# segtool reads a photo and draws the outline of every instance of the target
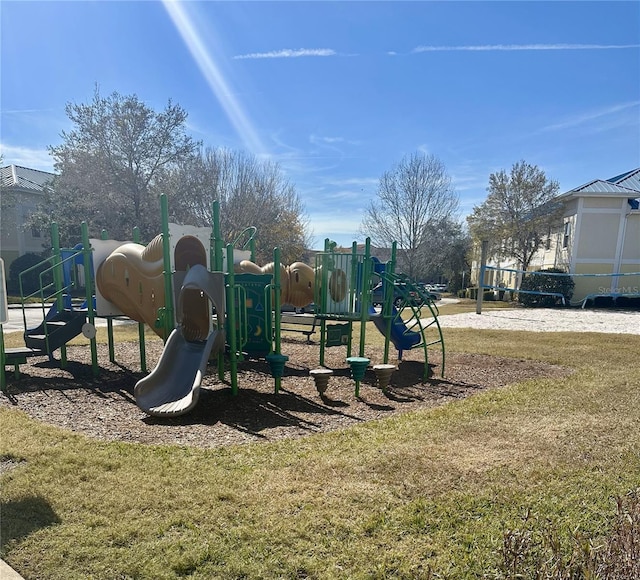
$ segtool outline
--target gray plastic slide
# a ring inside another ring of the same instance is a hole
[[[137,405],[144,411],[150,415],[167,417],[180,415],[189,412],[197,404],[202,377],[206,369],[210,352],[219,335],[224,333],[213,331],[205,342],[191,342],[184,339],[182,326],[173,330],[166,344],[156,367],[148,376],[140,380],[135,386],[134,393]]]
[[[224,275],[218,272],[210,273],[202,265],[195,265],[187,272],[179,296],[177,314],[179,325],[173,330],[166,343],[155,369],[146,377],[138,381],[134,389],[134,395],[138,406],[149,415],[164,417],[182,415],[192,410],[198,400],[202,377],[205,372],[211,351],[217,352],[225,348],[225,335],[223,330],[215,330],[209,333],[206,340],[189,340],[185,337],[197,336],[204,323],[208,327],[211,309],[204,294],[215,305],[218,321],[224,320]],[[184,315],[189,309],[204,313],[205,320],[195,320]],[[207,308],[191,308],[200,298],[207,303]],[[191,305],[187,304],[186,300],[191,300]]]

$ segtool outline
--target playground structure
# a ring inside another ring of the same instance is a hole
[[[335,252],[335,244],[326,239],[324,251],[316,255],[315,267],[299,262],[286,266],[281,264],[279,248],[274,249],[273,262],[261,267],[254,262],[254,228],[247,228],[233,244],[224,245],[220,234],[219,203],[213,202],[213,228],[196,228],[168,223],[167,196],[161,196],[162,233],[145,246],[139,244],[134,230],[134,242],[108,240],[105,232],[100,239],[89,239],[86,224],[82,223],[82,243],[70,250],[60,249],[55,223],[52,229],[53,256],[38,265],[40,288],[27,296],[21,291],[23,308],[29,298],[39,298],[43,324],[28,330],[25,319],[25,348],[5,349],[2,340],[2,388],[6,386],[5,365],[14,365],[16,375],[29,356],[50,356],[59,349],[61,366],[66,365],[66,344],[81,333],[90,341],[93,374],[98,375],[95,317],[106,318],[110,360],[114,362],[112,320],[124,316],[139,323],[141,369],[146,372],[144,345],[145,325],[165,341],[163,352],[154,370],[134,386],[137,405],[149,415],[170,416],[188,413],[197,403],[201,381],[210,361],[217,359],[219,380],[224,381],[226,360],[232,394],[238,394],[238,362],[246,358],[263,358],[269,363],[277,394],[288,358],[282,351],[281,307],[284,303],[299,307],[315,302],[314,323],[319,322],[319,365],[324,368],[325,348],[343,346],[359,396],[359,384],[370,361],[364,357],[367,322],[372,321],[385,338],[384,365],[379,365],[382,389],[388,384],[391,367],[388,363],[391,343],[397,350],[399,360],[405,350],[420,348],[424,351],[424,381],[428,376],[428,346],[440,345],[443,374],[446,355],[436,307],[421,287],[394,272],[396,251],[394,242],[390,261],[384,264],[371,256],[369,239],[360,253],[355,242],[349,254]],[[382,309],[372,307],[370,290],[382,280],[384,299]],[[392,288],[400,279],[406,289],[405,300],[398,303]],[[359,343],[353,348],[354,323],[359,323]],[[422,304],[417,307],[409,293],[421,295]],[[246,234],[249,238],[243,246],[238,241]],[[85,291],[81,298],[77,290],[83,286]]]

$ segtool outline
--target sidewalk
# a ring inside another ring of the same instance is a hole
[[[20,575],[7,564],[2,560],[0,560],[0,580],[24,580],[22,576]]]

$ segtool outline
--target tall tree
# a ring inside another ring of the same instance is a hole
[[[155,182],[161,170],[193,155],[200,146],[185,131],[187,115],[184,109],[169,100],[163,111],[155,112],[135,95],[123,96],[115,92],[107,97],[102,97],[97,86],[92,101],[87,104],[67,104],[66,113],[73,125],[71,130],[62,132],[63,143],[50,147],[57,174],[44,213],[39,214],[40,221],[55,220],[61,224],[61,233],[77,234],[78,221],[82,220],[88,222],[92,235],[97,235],[104,227],[112,238],[131,239],[133,226],[139,226],[144,240],[149,240],[159,232],[160,213]]]
[[[457,213],[459,200],[443,163],[433,155],[414,153],[383,174],[380,179],[376,199],[372,200],[365,212],[360,232],[370,237],[374,245],[380,247],[390,247],[393,241],[397,241],[400,266],[410,277],[418,277],[422,274],[420,264],[421,247],[428,243],[431,229],[443,220],[452,219]]]
[[[419,278],[429,282],[438,282],[445,277],[449,282],[449,290],[455,292],[462,287],[463,278],[469,279],[470,267],[469,255],[472,243],[470,235],[462,223],[449,219],[444,219],[429,228],[429,236],[422,241],[419,250],[419,266],[420,274]]]
[[[213,200],[219,200],[222,235],[227,243],[235,241],[245,229],[252,226],[256,228],[256,260],[262,264],[272,261],[274,247],[280,247],[282,263],[289,263],[303,259],[309,240],[303,206],[293,186],[282,173],[278,165],[268,161],[261,161],[251,154],[219,148],[207,148],[196,159],[188,159],[178,167],[164,173],[163,186],[170,195],[171,213],[184,223],[206,226],[212,223],[211,209]]]
[[[472,214],[467,219],[472,236],[477,240],[489,240],[492,254],[504,257],[515,257],[523,270],[527,270],[532,258],[548,235],[550,230],[558,223],[562,209],[560,205],[553,202],[559,191],[558,182],[548,178],[543,170],[522,160],[514,164],[508,175],[504,169],[489,176],[488,197],[481,205],[474,207]]]

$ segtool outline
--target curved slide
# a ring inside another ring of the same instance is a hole
[[[222,351],[225,346],[225,336],[222,330],[207,331],[209,335],[203,340],[203,327],[209,328],[210,307],[196,309],[200,316],[196,316],[188,307],[196,295],[201,299],[203,294],[213,303],[219,320],[224,320],[225,304],[224,274],[220,272],[210,273],[204,266],[197,264],[188,270],[180,291],[177,313],[179,323],[169,336],[157,365],[151,373],[136,384],[134,394],[138,406],[149,415],[164,417],[182,415],[192,410],[198,400],[202,377],[206,369],[210,353]]]
[[[392,305],[392,319],[390,339],[401,355],[403,350],[409,350],[421,342],[423,337],[421,333],[410,330],[403,321],[398,310]],[[388,325],[387,319],[383,318],[381,312],[376,311],[372,305],[369,311],[370,318],[381,333],[386,336]]]
[[[134,393],[137,405],[149,415],[165,417],[181,415],[191,411],[198,401],[201,382],[207,366],[210,351],[224,349],[224,333],[219,331],[212,332],[206,341],[187,341],[184,336],[182,325],[172,331],[156,367],[148,376],[140,380],[135,386]]]

